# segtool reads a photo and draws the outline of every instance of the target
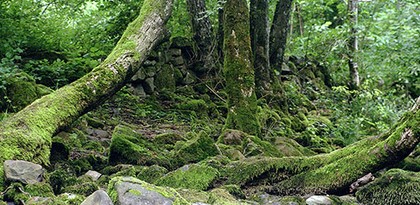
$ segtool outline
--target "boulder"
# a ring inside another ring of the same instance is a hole
[[[90,170],[84,174],[86,175],[84,176],[87,176],[93,180],[93,181],[97,181],[101,176],[102,174],[98,172],[91,170]]]
[[[44,181],[44,176],[45,170],[41,165],[35,164],[34,163],[20,160],[6,160],[4,163],[4,169],[6,181],[13,182],[20,182],[26,184],[33,184]]]
[[[161,205],[184,204],[189,204],[181,195],[172,188],[160,187],[156,186],[132,177],[114,177],[110,182],[108,188],[111,197],[116,204],[123,205]]]
[[[112,201],[106,192],[102,190],[98,190],[96,191],[85,199],[82,203],[81,205],[113,205],[113,203]]]
[[[314,195],[310,197],[306,200],[306,204],[309,205],[332,205],[333,203],[333,201],[327,196]]]

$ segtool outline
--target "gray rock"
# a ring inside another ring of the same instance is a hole
[[[154,66],[157,62],[154,60],[146,60],[143,64],[143,66]]]
[[[153,91],[154,93],[156,87],[154,83],[154,78],[147,78],[144,83],[143,85],[144,91],[148,94],[153,94]]]
[[[116,183],[114,188],[118,195],[118,204],[123,205],[172,205],[173,203],[172,199],[168,199],[159,193],[152,190],[147,189],[137,180],[132,178],[124,177],[123,180]]]
[[[184,64],[184,60],[182,56],[178,56],[180,57],[173,58],[171,61],[172,64],[176,66],[178,66]]]
[[[81,205],[113,205],[113,203],[112,201],[106,192],[102,190],[98,190],[96,191],[85,199],[82,203]]]
[[[182,53],[181,49],[170,49],[169,51],[169,55],[173,56],[174,57],[181,56],[182,54]]]
[[[315,195],[310,197],[306,200],[306,204],[309,205],[332,205],[333,201],[328,197],[326,196]]]
[[[101,173],[91,170],[90,170],[84,174],[89,177],[94,181],[97,181],[102,175]]]
[[[15,182],[15,181],[24,183],[25,184],[33,184],[44,181],[44,176],[45,170],[41,165],[35,164],[34,163],[20,160],[6,160],[4,163],[4,170],[6,181]]]

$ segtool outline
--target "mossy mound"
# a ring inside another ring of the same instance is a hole
[[[110,165],[121,164],[152,165],[157,164],[166,167],[170,167],[170,162],[165,154],[164,150],[154,144],[148,139],[128,126],[118,125],[114,130],[110,147],[109,161]]]
[[[29,200],[32,196],[43,197],[54,197],[54,195],[53,191],[51,187],[48,183],[42,183],[30,184],[24,185],[20,183],[12,183],[6,190],[3,194],[4,194],[4,199],[7,201],[12,201],[17,204],[20,204]]]
[[[219,173],[216,169],[207,165],[203,164],[189,164],[191,165],[186,165],[174,171],[167,174],[155,182],[158,186],[167,186],[175,188],[183,188],[199,190],[207,190],[210,184],[218,177]]]
[[[240,160],[248,157],[261,156],[275,157],[294,156],[304,156],[313,155],[314,153],[308,149],[300,145],[292,139],[284,137],[269,138],[268,141],[259,138],[255,136],[249,135],[241,131],[237,130],[233,130],[227,129],[219,136],[217,146],[221,150],[222,154],[228,157],[232,160]]]
[[[7,87],[5,96],[1,96],[0,109],[2,111],[8,110],[11,111],[16,112],[22,109],[31,103],[35,100],[44,95],[48,94],[53,91],[44,85],[36,84],[35,80],[29,75],[23,72],[20,72],[13,75],[6,79],[6,87]]]
[[[420,173],[401,170],[399,169],[391,169],[371,183],[357,191],[356,194],[357,199],[364,204],[371,205],[387,205],[391,204],[396,205],[405,205],[420,204]]]
[[[212,156],[219,154],[215,142],[206,132],[201,132],[197,134],[191,133],[192,136],[191,139],[185,142],[181,141],[177,142],[173,151],[173,156],[172,160],[174,165],[178,166],[178,167],[189,163],[193,163],[198,162]]]

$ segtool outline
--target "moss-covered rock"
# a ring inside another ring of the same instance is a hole
[[[8,109],[12,111],[19,111],[32,102],[42,96],[48,94],[53,91],[47,87],[42,85],[36,84],[35,80],[29,75],[23,72],[19,72],[6,79],[7,92],[5,98],[0,99],[2,101],[7,99],[7,102],[0,102],[0,110],[6,110]]]
[[[122,163],[142,165],[151,165],[156,164],[168,167],[170,166],[170,162],[166,157],[164,151],[158,147],[157,147],[148,139],[142,135],[131,128],[126,126],[118,125],[114,130],[110,147],[109,162],[112,165]]]
[[[66,193],[54,197],[47,198],[43,198],[33,197],[25,204],[30,205],[80,205],[83,201],[85,198],[85,197],[78,195]]]
[[[189,164],[191,165],[186,165],[174,171],[167,174],[155,182],[158,186],[169,186],[175,188],[183,188],[199,190],[206,190],[217,177],[218,177],[219,173],[216,169],[210,166],[203,164]]]
[[[99,186],[94,182],[87,180],[80,180],[86,182],[79,183],[75,185],[65,187],[63,191],[63,192],[68,193],[70,193],[84,196],[86,197],[90,195],[99,189]]]
[[[6,190],[4,194],[4,199],[8,201],[12,201],[16,203],[16,204],[20,204],[25,202],[30,198],[33,196],[42,197],[53,197],[54,195],[53,191],[51,187],[48,183],[42,183],[30,184],[24,185],[20,183],[12,183]]]
[[[108,188],[108,192],[111,199],[113,200],[114,204],[139,204],[139,202],[154,204],[165,204],[167,203],[175,205],[185,205],[189,204],[177,191],[172,188],[156,186],[132,177],[114,177],[110,182]]]
[[[214,156],[219,154],[216,146],[214,141],[208,134],[204,132],[197,133],[199,134],[194,134],[191,139],[184,143],[176,143],[180,145],[175,145],[173,152],[173,164],[178,166],[190,163],[198,162],[210,156]]]
[[[420,204],[420,173],[416,172],[411,172],[398,169],[391,169],[378,178],[374,181],[356,192],[356,196],[359,201],[365,204],[386,205],[392,204],[395,205],[403,205]]]

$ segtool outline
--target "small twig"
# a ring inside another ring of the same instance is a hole
[[[216,93],[216,91],[214,91],[211,87],[206,84],[204,85],[213,93],[221,100],[226,103],[227,101],[221,97],[221,96]]]

